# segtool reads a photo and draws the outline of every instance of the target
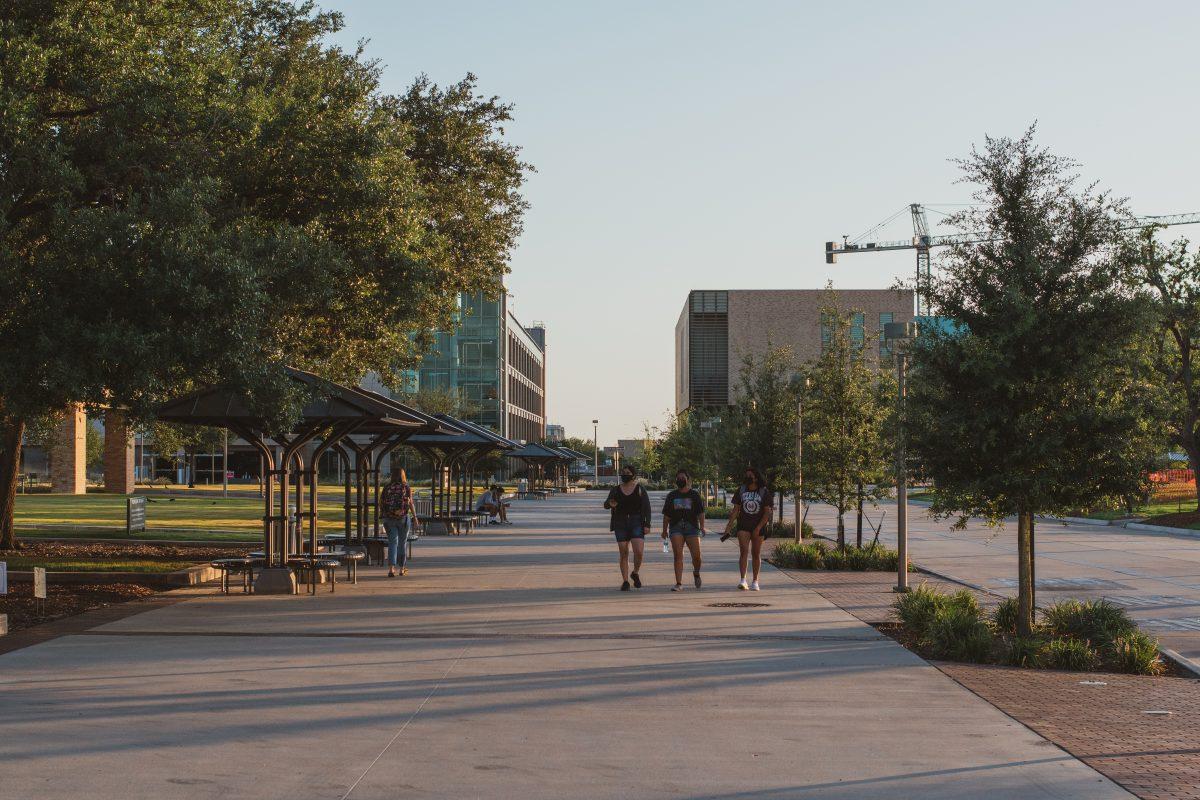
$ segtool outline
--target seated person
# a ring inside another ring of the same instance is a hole
[[[476,509],[490,514],[488,524],[511,524],[507,518],[507,509],[510,504],[503,500],[503,489],[498,486],[492,486],[487,488],[476,504]]]
[[[500,508],[495,495],[491,487],[486,489],[477,502],[475,510],[485,512],[490,516],[486,524],[495,524],[497,515],[500,513]]]

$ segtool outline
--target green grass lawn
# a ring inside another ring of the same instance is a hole
[[[184,534],[177,538],[187,538],[187,531],[215,530],[253,536],[261,531],[263,508],[262,500],[247,498],[193,497],[169,498],[152,496],[147,498],[147,534],[162,528],[185,529]],[[19,529],[34,525],[75,525],[81,528],[112,528],[123,537],[127,502],[123,496],[94,494],[84,495],[64,495],[32,494],[17,496],[14,512],[14,523]],[[343,526],[343,511],[341,503],[322,497],[322,513],[318,528],[323,532],[338,532]],[[163,538],[164,534],[142,535],[146,538]],[[61,535],[61,532],[43,531],[43,535]]]
[[[11,571],[26,571],[34,567],[43,567],[49,572],[66,572],[71,571],[94,572],[126,572],[149,573],[171,572],[194,566],[194,562],[180,561],[61,559],[50,559],[38,557],[6,556],[4,560]]]

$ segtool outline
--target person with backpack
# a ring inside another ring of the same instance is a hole
[[[383,522],[388,541],[387,554],[389,568],[388,577],[393,578],[399,575],[406,575],[407,543],[415,510],[411,488],[407,481],[406,472],[402,467],[394,473],[391,480],[384,489],[380,498],[383,514]]]
[[[736,518],[737,536],[740,550],[739,555],[740,581],[737,589],[760,591],[759,580],[764,527],[771,521],[773,506],[773,494],[766,484],[761,473],[753,467],[747,467],[744,473],[744,482],[734,494],[732,515]],[[753,583],[747,584],[747,565],[752,556]]]
[[[672,591],[683,591],[682,579],[684,546],[690,551],[693,568],[694,585],[698,589],[702,587],[700,537],[705,534],[705,506],[703,498],[692,486],[690,474],[684,468],[676,472],[676,488],[667,494],[663,508],[663,539],[670,538],[674,561],[675,585]]]
[[[603,506],[611,510],[610,530],[614,533],[619,549],[619,560],[622,579],[621,591],[630,591],[630,578],[635,588],[641,588],[640,570],[644,554],[645,537],[651,529],[651,508],[648,494],[645,489],[636,479],[636,471],[627,466],[621,469],[621,484],[611,489]],[[633,569],[629,570],[629,553],[632,548],[634,558]]]

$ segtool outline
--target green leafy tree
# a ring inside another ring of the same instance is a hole
[[[1152,325],[1147,327],[1146,355],[1154,381],[1159,390],[1156,395],[1170,443],[1182,448],[1187,455],[1189,468],[1200,471],[1200,253],[1192,252],[1190,242],[1183,238],[1167,243],[1159,242],[1159,229],[1147,228],[1128,238],[1123,245],[1120,260],[1127,282],[1149,302]],[[1200,511],[1200,495],[1196,507]]]
[[[719,481],[721,477],[720,466],[725,442],[721,437],[723,420],[715,409],[693,408],[668,417],[666,428],[654,442],[650,449],[653,453],[653,463],[657,465],[660,477],[671,479],[678,469],[686,469],[696,481]]]
[[[1148,390],[1130,354],[1141,320],[1119,283],[1114,259],[1124,207],[1106,194],[1075,187],[1074,163],[1035,145],[1032,128],[1021,139],[987,138],[985,147],[959,162],[965,180],[976,185],[976,206],[953,219],[956,227],[985,234],[982,243],[951,246],[930,291],[934,308],[953,325],[926,329],[911,347],[912,379],[904,409],[911,451],[937,487],[932,510],[937,516],[980,515],[992,521],[1016,515],[1019,571],[1019,633],[1029,636],[1033,620],[1033,521],[1036,514],[1060,513],[1137,491],[1154,444],[1151,426],[1140,412]]]
[[[753,466],[762,472],[770,488],[776,493],[795,491],[798,468],[797,455],[797,426],[801,386],[800,369],[790,348],[768,344],[759,355],[748,355],[741,366],[737,395],[728,415],[728,421],[721,425],[723,445],[720,454],[722,470],[725,475],[740,476],[746,467]]]
[[[861,500],[874,501],[888,494],[887,478],[891,473],[892,429],[888,424],[892,416],[894,384],[888,375],[879,373],[875,363],[851,337],[852,311],[845,310],[838,303],[836,293],[830,291],[822,308],[823,346],[821,355],[807,368],[804,395],[803,491],[806,497],[834,506],[838,514],[837,535],[839,548],[845,548],[845,514]]]
[[[12,506],[25,421],[81,401],[91,410],[113,403],[144,422],[163,399],[196,384],[227,383],[244,389],[255,409],[279,428],[287,427],[303,398],[281,370],[287,364],[308,368],[335,380],[355,381],[371,369],[393,386],[429,343],[431,331],[449,329],[460,290],[497,292],[526,207],[518,192],[527,167],[501,136],[511,108],[475,93],[473,76],[444,90],[421,78],[399,98],[379,92],[380,65],[328,43],[343,24],[340,15],[285,0],[59,0],[51,4],[27,0],[0,6],[0,142],[0,399],[0,548],[13,547]]]

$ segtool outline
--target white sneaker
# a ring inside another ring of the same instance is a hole
[[[742,579],[739,583],[737,587],[740,590],[746,590],[749,588],[747,583],[745,579]]]
[[[683,588],[682,584],[677,584],[673,587],[672,591],[675,592],[682,592]]]
[[[751,583],[750,588],[751,591],[760,591],[759,582],[756,580]]]

